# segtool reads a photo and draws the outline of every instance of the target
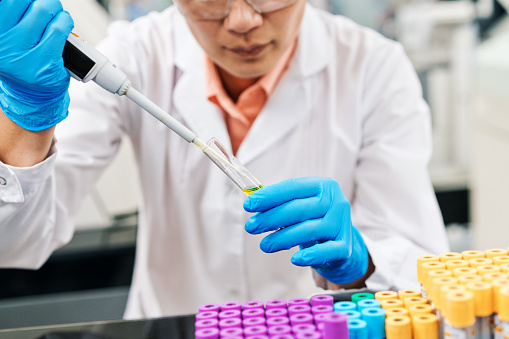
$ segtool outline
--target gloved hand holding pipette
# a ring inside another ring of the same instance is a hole
[[[0,107],[8,117],[20,126],[28,130],[35,131],[43,130],[55,125],[66,117],[68,113],[69,99],[68,90],[70,79],[69,75],[63,64],[62,53],[66,40],[74,25],[69,13],[63,11],[61,3],[57,0],[39,0],[35,1],[19,0],[2,0],[0,4]]]
[[[292,263],[298,266],[312,266],[320,274],[328,280],[337,284],[346,284],[362,278],[367,271],[369,260],[368,252],[361,235],[351,221],[350,210],[350,204],[335,180],[328,178],[313,177],[307,178],[292,179],[262,188],[251,195],[244,201],[244,208],[249,212],[259,212],[247,221],[245,226],[247,233],[256,234],[279,230],[268,235],[261,241],[260,247],[264,252],[271,253],[292,248],[298,245],[302,249],[292,256]]]

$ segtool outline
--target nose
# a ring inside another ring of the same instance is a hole
[[[228,15],[224,20],[224,24],[225,28],[232,32],[240,34],[245,34],[260,26],[263,22],[263,18],[261,14],[256,11],[246,0],[233,0],[232,6]]]

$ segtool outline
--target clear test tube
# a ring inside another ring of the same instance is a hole
[[[493,332],[492,334],[491,323],[493,311],[493,293],[491,283],[485,282],[473,282],[466,285],[467,289],[474,294],[474,306],[476,318],[476,339],[492,338]]]
[[[207,143],[205,147],[200,147],[205,154],[241,189],[245,194],[249,195],[251,194],[263,186],[247,169],[244,165],[239,162],[217,139],[211,138]]]
[[[465,291],[461,292],[454,292],[446,294],[445,305],[444,334],[444,338],[452,338],[475,339],[476,337],[475,324],[476,320],[474,308],[474,294],[469,291]]]

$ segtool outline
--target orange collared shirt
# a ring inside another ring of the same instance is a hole
[[[215,104],[223,111],[227,128],[231,141],[233,154],[236,154],[239,147],[253,123],[265,104],[268,98],[273,92],[278,82],[288,67],[298,41],[295,41],[290,48],[286,51],[273,69],[268,73],[263,76],[255,83],[243,91],[235,104],[225,91],[215,64],[205,55],[205,68],[206,90],[207,97],[209,101]]]

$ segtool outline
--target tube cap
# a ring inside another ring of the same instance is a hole
[[[501,309],[500,298],[500,289],[502,288],[509,287],[509,279],[500,279],[492,281],[493,291],[493,297],[494,295],[493,302],[493,311],[498,314],[500,307]]]
[[[505,264],[500,264],[499,266],[501,270],[501,272],[505,273],[509,273],[509,263]]]
[[[385,322],[386,332],[386,339],[407,339],[412,337],[412,330],[410,318],[406,316],[394,316],[392,317],[386,318]]]
[[[478,276],[479,275],[483,276],[484,274],[489,273],[500,272],[500,268],[496,265],[481,265],[476,268],[478,272]]]
[[[332,295],[315,295],[311,297],[311,306],[328,305],[333,306],[334,302],[334,299]]]
[[[483,280],[483,278],[479,275],[463,275],[456,278],[458,279],[458,283],[464,285],[469,284],[467,283],[482,282]]]
[[[414,304],[416,305],[411,305],[408,307],[408,311],[409,311],[411,317],[413,317],[419,314],[429,314],[433,313],[433,308],[431,305],[427,304]]]
[[[427,297],[432,298],[432,280],[436,278],[451,277],[452,277],[452,272],[449,270],[445,270],[441,269],[443,270],[433,270],[428,272],[428,280],[426,285],[427,287]]]
[[[452,270],[455,268],[465,267],[469,267],[469,262],[466,260],[450,260],[452,261],[448,261],[444,264],[446,264],[446,269],[451,270]]]
[[[465,267],[461,268],[457,268],[453,269],[453,275],[454,277],[458,277],[464,275],[475,275],[477,274],[477,270],[475,268],[469,267]],[[474,259],[472,260],[476,260],[478,259]],[[481,259],[484,260],[486,259]],[[481,260],[480,258],[479,260]]]
[[[485,255],[483,251],[473,250],[469,250],[461,252],[463,257],[463,260],[468,260],[478,258],[485,258]]]
[[[422,275],[421,271],[423,263],[428,262],[437,262],[439,261],[439,257],[435,255],[426,255],[422,256],[419,256],[417,259],[417,270],[418,280],[422,285]]]
[[[382,309],[386,310],[386,309],[398,307],[404,307],[404,304],[402,300],[396,299],[390,299],[386,300],[383,300],[381,301],[381,305]]]
[[[393,308],[385,309],[386,318],[396,316],[410,316],[409,310],[405,308],[401,307],[395,307]]]
[[[445,285],[440,287],[439,297],[440,303],[440,308],[442,312],[442,313],[447,319],[447,315],[446,313],[448,309],[447,310],[446,303],[446,295],[450,293],[457,292],[461,292],[466,291],[466,287],[462,285],[456,284],[452,285]]]
[[[467,290],[470,291],[474,294],[474,300],[475,316],[481,317],[490,316],[493,312],[493,297],[492,284],[485,282],[473,282],[466,285]]]
[[[447,277],[443,278],[437,278],[433,279],[431,289],[432,293],[430,298],[434,304],[436,309],[439,310],[441,305],[440,301],[440,288],[441,286],[457,284],[457,278],[451,277]]]
[[[486,282],[491,282],[495,280],[503,279],[507,279],[509,274],[500,272],[495,272],[493,273],[488,273],[483,275],[483,280]]]
[[[420,297],[422,296],[420,292],[421,291],[410,289],[403,289],[398,291],[398,295],[400,300],[404,301],[405,298],[412,297]]]
[[[509,263],[509,256],[507,255],[503,256],[499,256],[493,257],[494,264],[497,265],[505,264]]]
[[[353,294],[351,298],[352,302],[356,303],[361,300],[368,299],[374,299],[374,294],[370,293],[355,293],[357,294]]]
[[[411,297],[409,298],[405,298],[404,303],[406,308],[408,308],[412,305],[418,305],[427,304],[428,302],[427,298],[421,297]]]
[[[323,339],[349,339],[349,332],[347,324],[347,315],[337,312],[333,312],[328,314],[324,317],[324,334]]]
[[[369,308],[362,311],[361,315],[364,321],[366,321],[368,328],[368,335],[370,339],[378,339],[385,338],[385,312],[381,309],[373,308]]]
[[[461,328],[471,326],[475,323],[474,296],[473,292],[467,291],[460,292],[454,292],[446,294],[446,301],[445,305],[446,309],[446,317],[450,324],[454,327],[459,327]]]
[[[380,301],[375,299],[363,299],[365,300],[360,300],[357,304],[357,308],[359,312],[362,312],[363,309],[370,308],[380,308]]]
[[[472,268],[476,268],[479,266],[485,265],[489,265],[493,264],[493,260],[489,258],[478,258],[474,259],[470,259],[469,262],[469,266]]]
[[[375,294],[375,299],[382,301],[383,300],[394,299],[398,299],[398,293],[394,291],[381,291],[376,293]]]
[[[454,260],[462,260],[463,258],[462,254],[457,252],[450,252],[442,254],[439,257],[441,262],[446,262]]]
[[[438,324],[437,317],[433,314],[421,314],[413,317],[412,320],[414,331],[413,330],[414,339],[438,339]]]
[[[348,319],[348,323],[349,333],[350,339],[368,339],[368,335],[367,324],[366,322],[360,319]]]
[[[504,287],[500,289],[499,294],[499,307],[498,314],[500,318],[501,321],[505,322],[509,322],[509,287]]]
[[[421,270],[421,275],[422,281],[421,283],[427,292],[428,288],[427,284],[429,280],[428,279],[428,272],[434,270],[441,270],[445,269],[445,264],[442,262],[426,262],[428,263],[423,263]],[[399,295],[400,299],[402,299],[400,292]]]
[[[485,254],[486,258],[493,258],[497,256],[505,256],[508,254],[508,250],[507,249],[497,248],[493,248],[495,249],[490,249],[485,251]]]

